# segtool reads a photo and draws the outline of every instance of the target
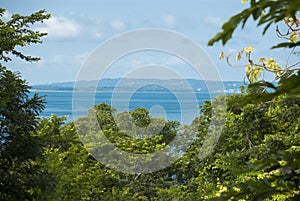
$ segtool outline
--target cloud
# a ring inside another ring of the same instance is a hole
[[[208,16],[204,18],[204,22],[207,24],[219,27],[220,26],[221,26],[223,22],[222,19],[223,18],[218,17]]]
[[[39,31],[48,33],[48,37],[50,38],[61,39],[73,38],[79,35],[81,29],[79,25],[73,21],[63,17],[53,17],[43,23],[45,24],[38,28]]]
[[[112,29],[113,28],[115,31],[120,31],[125,29],[126,27],[125,23],[121,20],[120,19],[116,19],[112,21],[110,25]]]
[[[81,40],[89,40],[87,41],[93,40],[98,41],[104,38],[106,34],[106,30],[111,29],[109,24],[107,25],[104,20],[102,16],[95,17],[91,17],[83,15],[79,15],[73,14],[71,19],[75,19],[77,23],[79,23],[81,27],[80,26],[80,30],[85,30],[84,35],[82,34]],[[108,29],[107,27],[108,25]]]
[[[176,24],[176,20],[175,20],[174,16],[170,15],[164,15],[163,18],[163,23],[164,23],[166,27],[170,28],[174,28]]]
[[[72,55],[58,54],[53,56],[53,57],[49,59],[48,63],[51,64],[66,64],[70,65],[70,64],[74,65],[79,66],[87,59],[89,54],[86,52],[83,53],[74,55]]]
[[[117,67],[123,66],[124,67],[129,67],[130,69],[134,69],[138,67],[147,65],[151,64],[155,64],[164,66],[168,66],[172,67],[179,66],[187,65],[187,63],[179,57],[165,53],[152,51],[143,51],[136,53],[132,53],[123,57],[120,59],[115,63],[113,65]]]

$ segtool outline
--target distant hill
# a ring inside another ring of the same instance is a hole
[[[92,81],[78,81],[75,89],[75,82],[67,82],[47,84],[41,84],[33,85],[32,89],[37,91],[52,90],[62,91],[85,90],[110,91],[117,90],[130,91],[134,89],[138,89],[140,91],[163,91],[167,90],[186,91],[190,87],[196,92],[209,92],[208,87],[210,88],[210,92],[218,92],[220,84],[223,84],[226,93],[240,93],[240,85],[245,85],[243,82],[235,81],[215,82],[217,81],[206,81],[194,79],[181,80],[177,79],[162,80],[156,79],[136,79],[106,78],[99,81],[94,80]]]

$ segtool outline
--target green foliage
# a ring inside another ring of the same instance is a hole
[[[216,99],[225,99],[230,103],[227,111],[225,124],[222,133],[213,153],[203,158],[199,157],[211,123],[213,101],[206,101],[201,108],[201,116],[190,125],[181,126],[180,130],[187,130],[198,126],[198,133],[187,153],[168,167],[157,172],[146,174],[128,174],[113,170],[98,162],[83,146],[77,135],[76,128],[84,130],[91,141],[87,148],[92,144],[97,145],[97,133],[93,132],[94,126],[89,119],[94,112],[100,117],[102,112],[108,119],[108,121],[102,118],[97,119],[110,141],[127,152],[148,153],[138,151],[147,150],[156,150],[157,143],[169,142],[160,137],[158,141],[153,138],[141,139],[132,137],[135,130],[127,130],[127,135],[115,122],[111,122],[114,109],[110,106],[102,103],[94,107],[90,112],[89,116],[80,118],[75,124],[83,127],[75,127],[73,121],[64,125],[64,119],[53,116],[49,119],[43,119],[38,128],[38,136],[42,137],[47,145],[45,148],[43,166],[44,172],[50,173],[52,178],[47,190],[39,197],[45,200],[181,200],[299,200],[300,162],[300,138],[298,134],[300,130],[300,93],[288,90],[299,86],[299,78],[291,76],[284,81],[289,87],[279,86],[271,93],[256,93],[220,97]],[[143,117],[149,117],[152,123],[155,119],[146,115],[148,111],[140,108],[129,113],[125,112],[114,115],[115,119],[121,118],[123,124],[128,126],[130,114],[135,112]],[[158,136],[176,135],[179,128],[171,124],[161,131]],[[140,122],[135,122],[142,126],[149,118],[139,118]],[[265,98],[259,99],[254,94],[266,94]],[[114,159],[114,163],[122,162]],[[107,157],[111,157],[108,152]]]
[[[111,186],[117,181],[111,177],[107,178],[107,176],[105,175],[112,176],[106,173],[109,171],[100,164],[86,151],[78,137],[74,123],[64,124],[65,117],[57,117],[54,115],[47,119],[43,119],[40,124],[38,130],[38,135],[44,139],[46,145],[44,153],[45,153],[44,160],[42,163],[44,170],[51,174],[51,183],[49,183],[49,190],[45,192],[41,197],[45,200],[102,200],[98,198],[106,189],[105,187]]]
[[[49,181],[46,174],[40,169],[39,160],[43,154],[43,142],[39,136],[35,133],[39,122],[39,114],[44,108],[44,100],[35,93],[32,98],[29,96],[30,88],[25,80],[22,80],[19,73],[10,71],[0,64],[0,179],[0,200],[30,200],[37,199],[41,193],[47,189],[47,182]],[[30,25],[34,24],[50,17],[45,11],[41,11],[28,16],[23,16],[16,14],[9,20],[3,21],[2,17],[6,9],[0,8],[0,61],[11,61],[10,55],[14,55],[28,61],[35,61],[39,59],[27,56],[15,49],[21,47],[23,47],[32,43],[41,43],[40,37],[46,35],[30,29]]]
[[[162,118],[152,118],[146,109],[141,108],[128,112],[117,113],[112,106],[102,103],[91,108],[86,116],[75,121],[66,123],[66,118],[53,115],[49,118],[38,119],[38,115],[44,108],[43,98],[36,95],[29,97],[30,88],[18,73],[11,72],[0,65],[0,200],[123,200],[141,201],[146,200],[256,200],[300,200],[300,194],[300,87],[300,73],[287,70],[283,72],[275,59],[260,59],[258,65],[251,61],[250,56],[254,49],[250,46],[237,53],[236,59],[240,60],[244,55],[248,60],[247,78],[252,82],[245,93],[216,98],[212,101],[205,101],[200,114],[191,125],[181,125],[176,121],[167,121]],[[247,19],[251,16],[267,29],[273,23],[283,20],[290,26],[298,22],[296,15],[300,6],[300,2],[294,0],[284,1],[250,0],[250,8],[231,18],[223,27],[223,32],[218,34],[209,44],[222,40],[225,44],[231,37],[233,32],[239,24],[245,25]],[[0,21],[1,60],[7,61],[11,59],[8,55],[12,54],[28,61],[38,60],[15,51],[15,47],[38,42],[44,34],[29,30],[29,25],[50,18],[44,10],[28,16],[15,15],[6,22]],[[279,77],[279,85],[259,80],[261,68],[275,69]],[[180,156],[178,160],[163,169],[162,163],[170,158],[163,156],[153,159],[148,155],[166,148],[169,156]],[[225,121],[212,110],[217,101],[227,102]],[[193,141],[186,153],[181,152],[182,147],[169,144],[180,134],[179,140]],[[289,43],[279,47],[298,46],[298,32],[290,32]],[[147,167],[152,161],[159,171],[142,174],[139,166]],[[212,129],[222,122],[224,123],[221,135],[217,142],[213,136],[217,133]],[[124,160],[124,155],[115,155],[115,150],[121,150],[125,153],[133,153],[131,160]],[[100,156],[105,160],[114,159],[109,166],[94,159]],[[123,167],[132,174],[117,171],[115,167]],[[205,147],[207,139],[213,142],[214,147]],[[142,161],[133,160],[143,155]],[[190,135],[197,129],[197,136]],[[0,9],[0,16],[4,13],[5,9]],[[224,58],[224,52],[219,57]]]
[[[240,62],[244,55],[245,56],[247,64],[245,69],[246,73],[246,77],[250,85],[257,85],[257,83],[260,83],[263,90],[262,91],[269,87],[273,83],[268,83],[264,81],[264,76],[263,76],[265,71],[272,73],[274,75],[274,79],[273,82],[276,81],[280,80],[282,81],[292,75],[297,73],[299,70],[298,66],[300,62],[299,61],[294,63],[290,65],[288,64],[290,59],[291,55],[295,54],[295,48],[292,49],[290,54],[288,57],[285,67],[280,66],[278,63],[274,58],[259,58],[256,63],[251,57],[254,50],[253,46],[249,46],[240,51],[236,54],[236,60]],[[243,67],[244,69],[244,66],[234,66],[229,62],[230,54],[226,56],[225,56],[224,52],[220,52],[219,59],[223,59],[225,58],[228,65],[232,67]],[[262,87],[265,83],[266,87]]]
[[[154,198],[157,194],[157,188],[164,188],[170,186],[171,182],[167,177],[166,171],[157,172],[144,175],[138,174],[135,175],[127,174],[112,170],[95,160],[91,154],[87,152],[85,148],[82,144],[77,134],[75,124],[72,122],[64,124],[65,118],[56,117],[54,114],[51,118],[42,120],[38,128],[38,135],[44,139],[47,145],[45,148],[43,166],[44,171],[51,174],[51,183],[49,183],[49,189],[39,198],[45,200],[125,200],[129,199],[134,200],[148,200],[152,197]],[[93,125],[86,124],[87,117],[82,117],[76,122],[77,126],[84,123],[87,135]],[[94,106],[103,112],[113,110],[109,105],[103,104]],[[145,142],[138,145],[143,149],[153,149],[154,144],[147,143],[146,147]],[[124,149],[131,148],[131,144],[119,144]],[[146,111],[143,108],[136,111]],[[110,135],[117,135],[118,131]],[[97,140],[90,143],[97,144]],[[101,124],[107,129],[107,125]],[[109,126],[110,122],[106,121]]]
[[[256,64],[251,57],[252,48],[245,48],[237,54],[236,60],[240,61],[245,54],[247,60],[246,75],[250,84],[247,90],[247,94],[228,96],[228,108],[226,120],[222,135],[215,150],[215,154],[200,163],[199,176],[194,180],[202,184],[209,180],[211,185],[200,185],[197,193],[191,193],[191,197],[198,193],[202,199],[220,200],[300,200],[299,153],[300,138],[299,134],[300,114],[299,68],[297,68],[298,62],[289,65],[289,60],[299,43],[298,39],[299,33],[299,21],[297,14],[300,8],[300,2],[292,0],[269,1],[263,0],[251,0],[247,9],[229,19],[222,27],[223,31],[219,33],[209,41],[209,46],[220,40],[225,44],[231,38],[234,31],[241,23],[244,28],[249,17],[253,17],[254,21],[258,21],[258,25],[265,25],[263,35],[272,24],[282,22],[286,23],[287,31],[283,35],[277,25],[276,32],[279,37],[289,41],[273,46],[273,48],[280,48],[284,47],[291,48],[291,52],[287,59],[286,65],[282,67],[272,58],[260,58]],[[260,74],[265,70],[275,74],[275,80],[279,80],[277,85],[265,81]],[[225,56],[227,63],[232,66],[229,62],[229,56]],[[219,58],[225,58],[223,51]],[[210,192],[205,195],[199,192]],[[204,191],[199,189],[204,186]],[[243,4],[248,2],[243,0]]]
[[[149,125],[151,121],[149,114],[149,113],[146,109],[142,108],[139,108],[135,110],[130,113],[130,114],[135,125],[139,127],[145,127]]]
[[[0,60],[8,61],[12,61],[10,54],[25,60],[28,61],[36,61],[40,58],[28,56],[24,54],[15,48],[27,46],[33,43],[42,43],[41,37],[45,36],[47,33],[41,33],[30,28],[29,26],[50,18],[50,14],[47,14],[45,10],[39,11],[28,16],[24,16],[17,14],[12,15],[11,19],[7,21],[3,21],[1,18],[5,13],[5,9],[1,8],[0,9]]]
[[[0,176],[1,180],[0,185],[0,200],[25,200],[37,196],[38,191],[43,189],[45,186],[44,179],[38,169],[38,165],[35,161],[36,158],[41,157],[42,153],[42,144],[40,139],[36,134],[35,130],[38,124],[38,115],[44,108],[44,102],[42,98],[35,94],[33,97],[29,97],[29,90],[30,88],[25,81],[21,79],[20,74],[11,72],[0,64],[0,98],[1,102],[0,113],[0,167],[1,167]]]
[[[208,43],[208,45],[212,45],[216,42],[221,40],[224,46],[232,37],[233,33],[237,28],[240,24],[244,28],[249,17],[252,17],[256,21],[258,21],[258,26],[264,25],[263,35],[267,31],[270,26],[286,19],[292,19],[294,23],[298,22],[297,15],[298,10],[299,12],[300,6],[300,2],[296,0],[278,0],[276,1],[272,0],[251,0],[249,8],[245,9],[240,13],[233,16],[222,26],[222,31],[212,38]],[[279,47],[291,47],[298,46],[299,42],[295,44],[294,42],[289,42],[287,43],[282,43],[276,46]]]
[[[233,164],[233,160],[239,163],[230,171],[231,179],[225,178],[222,183],[229,189],[222,193],[216,200],[226,200],[230,198],[233,200],[243,199],[248,200],[276,200],[276,196],[281,197],[281,200],[298,200],[300,195],[299,188],[300,175],[298,171],[299,167],[299,148],[300,144],[299,129],[300,96],[288,97],[284,95],[280,95],[267,102],[264,102],[258,105],[248,105],[244,106],[240,113],[234,116],[243,121],[244,123],[237,121],[229,129],[239,131],[240,135],[238,139],[244,139],[244,142],[239,143],[240,147],[237,147],[237,138],[231,134],[232,143],[223,146],[229,147],[229,149],[222,151],[224,155],[219,157]],[[235,143],[235,147],[230,148],[230,144],[232,144]],[[244,110],[249,107],[249,110]],[[250,111],[253,115],[249,114]]]
[[[216,98],[221,100],[225,98],[229,104],[227,109],[226,120],[222,133],[213,153],[204,158],[198,157],[203,150],[204,141],[208,136],[209,126],[211,122],[213,101],[206,101],[201,108],[201,116],[190,125],[178,127],[171,124],[163,129],[157,136],[166,136],[171,133],[170,140],[179,130],[187,130],[198,126],[198,133],[187,153],[182,156],[178,161],[166,168],[154,173],[133,175],[112,170],[98,162],[85,150],[80,142],[76,137],[76,131],[73,123],[63,124],[63,120],[54,116],[49,120],[43,119],[39,133],[45,135],[54,137],[46,144],[56,144],[55,148],[46,152],[48,157],[46,165],[57,180],[54,184],[52,194],[48,195],[48,200],[124,200],[128,199],[137,200],[288,200],[299,200],[300,138],[298,134],[300,127],[300,99],[298,90],[299,80],[298,75],[293,75],[284,80],[282,85],[276,86],[270,85],[275,90],[271,93],[258,91],[248,94],[234,95]],[[144,125],[149,119],[154,122],[155,118],[148,117],[148,111],[140,108],[129,113],[125,112],[116,114],[111,106],[102,103],[96,106],[90,112],[91,116],[96,111],[97,117],[105,115],[108,121],[103,118],[97,118],[98,122],[105,130],[106,136],[117,146],[127,152],[144,153],[149,150],[156,151],[157,143],[169,143],[170,141],[160,137],[158,142],[155,137],[144,139],[134,138],[136,129],[132,124]],[[78,120],[77,124],[82,126],[87,134],[92,132],[94,125],[87,120],[93,117],[89,116]],[[139,121],[129,124],[132,112],[137,114]],[[90,135],[91,143],[97,144],[97,138]],[[119,127],[112,119],[119,119],[123,124]],[[128,128],[126,132],[120,128]],[[53,132],[58,134],[48,135]],[[115,163],[121,162],[115,159]]]
[[[114,116],[114,108],[104,103],[101,103],[93,107],[89,112],[88,116],[79,119],[76,123],[80,134],[84,134],[84,142],[91,145],[93,149],[98,146],[93,142],[97,141],[100,142],[101,134],[105,135],[112,144],[117,147],[125,151],[135,153],[141,153],[145,154],[157,151],[165,147],[175,136],[179,123],[175,121],[166,122],[163,118],[151,118],[148,111],[143,108],[139,108],[130,112],[123,112]],[[90,121],[95,114],[97,121]],[[96,136],[99,136],[98,140]],[[87,122],[89,122],[88,127]]]
[[[225,123],[222,134],[214,150],[214,153],[199,161],[197,154],[202,145],[203,139],[207,132],[207,125],[210,121],[211,109],[211,105],[208,101],[202,108],[202,115],[200,118],[199,137],[193,144],[186,155],[177,163],[182,167],[185,174],[189,173],[193,173],[191,177],[185,177],[184,182],[176,187],[174,186],[168,189],[161,189],[159,196],[163,200],[168,200],[167,197],[170,196],[175,200],[291,200],[299,200],[300,174],[299,170],[300,166],[299,160],[300,156],[300,138],[299,134],[300,122],[300,97],[298,92],[289,94],[289,90],[283,92],[278,89],[275,92],[266,94],[266,99],[258,99],[253,94],[245,95],[233,95],[227,97],[228,102],[232,104],[228,109]],[[295,83],[295,76],[285,80],[285,83],[293,83],[294,89],[299,86],[299,77]],[[180,168],[176,168],[176,176],[181,172]],[[277,88],[288,88],[283,85]]]

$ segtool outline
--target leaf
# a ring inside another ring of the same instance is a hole
[[[268,60],[267,58],[266,64],[265,64],[268,69],[272,72],[275,72],[276,70],[280,70],[281,68],[279,64],[274,60],[276,59],[270,58]]]
[[[242,53],[239,51],[236,56],[236,60],[239,61],[240,61],[242,57]]]
[[[251,46],[249,46],[243,49],[243,50],[248,53],[250,53],[254,51],[254,48]]]
[[[264,58],[260,58],[259,57],[258,62],[263,63],[264,63],[266,59]]]
[[[242,27],[243,29],[248,19],[251,15],[255,21],[258,21],[258,26],[266,24],[263,30],[264,35],[270,26],[284,20],[288,16],[294,18],[292,19],[297,19],[296,15],[300,8],[300,1],[273,1],[261,0],[259,1],[255,0],[251,0],[250,7],[235,15],[230,18],[222,27],[222,31],[215,35],[208,43],[209,46],[213,45],[216,42],[221,40],[224,46],[232,37],[233,33],[236,29],[242,22]],[[290,48],[294,46],[292,46],[286,46]]]
[[[219,59],[223,59],[224,57],[224,52],[222,51],[219,55]]]
[[[293,32],[292,32],[289,38],[291,42],[295,43],[297,41],[299,34],[299,33],[295,31]]]
[[[241,15],[243,15],[244,14],[239,14],[232,17],[225,23],[224,23],[222,27],[223,31],[218,33],[208,42],[208,45],[211,46],[216,42],[220,40],[222,40],[222,44],[225,45],[228,40],[232,38],[232,35],[236,27],[240,24],[242,20]]]
[[[251,71],[252,65],[248,64],[250,65],[247,65],[245,71],[246,69],[246,73],[249,73],[250,69]]]
[[[268,88],[276,90],[276,87],[274,86],[275,85],[269,82],[257,82],[255,83],[250,83],[248,87],[248,88],[252,93],[257,92],[262,92],[262,90],[265,90],[263,89]]]
[[[282,43],[281,43],[272,47],[271,48],[271,49],[282,48],[291,48],[295,47],[300,46],[300,41],[299,41],[295,43],[288,42]]]
[[[269,28],[273,23],[274,22],[269,22],[264,28],[263,33],[261,34],[265,35],[265,34]]]
[[[294,74],[290,76],[282,82],[280,82],[280,84],[277,88],[277,92],[275,93],[283,94],[281,93],[295,94],[299,94],[300,92],[300,74],[298,71],[298,75]]]

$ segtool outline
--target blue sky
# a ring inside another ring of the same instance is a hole
[[[34,28],[48,33],[42,45],[33,45],[23,49],[26,54],[42,57],[41,61],[37,63],[29,63],[16,59],[6,64],[12,70],[20,71],[22,75],[30,84],[74,81],[83,63],[92,51],[103,42],[116,35],[133,30],[147,28],[160,28],[175,31],[188,37],[204,49],[216,65],[222,80],[237,80],[242,81],[244,76],[244,69],[229,68],[224,61],[219,61],[218,56],[221,51],[234,53],[251,44],[256,49],[253,56],[262,57],[272,57],[279,58],[279,62],[284,62],[285,58],[281,56],[282,50],[269,51],[269,48],[277,39],[272,27],[265,37],[261,36],[261,28],[257,28],[255,24],[250,20],[248,26],[243,30],[237,30],[233,39],[224,47],[219,43],[211,47],[207,47],[208,40],[221,30],[221,25],[231,16],[248,7],[239,0],[153,0],[149,1],[143,0],[80,0],[53,0],[49,1],[27,0],[1,0],[1,6],[7,9],[7,17],[16,12],[25,15],[45,8],[48,13],[52,14],[52,18],[43,24],[39,24]],[[130,55],[115,63],[112,69],[107,73],[106,77],[120,77],[121,67],[123,72],[128,71],[136,65],[145,65],[154,61],[163,65],[168,65],[175,68],[187,78],[195,78],[193,70],[186,70],[183,63],[177,58],[171,55],[143,52],[138,54]],[[161,76],[168,78],[167,74]]]

